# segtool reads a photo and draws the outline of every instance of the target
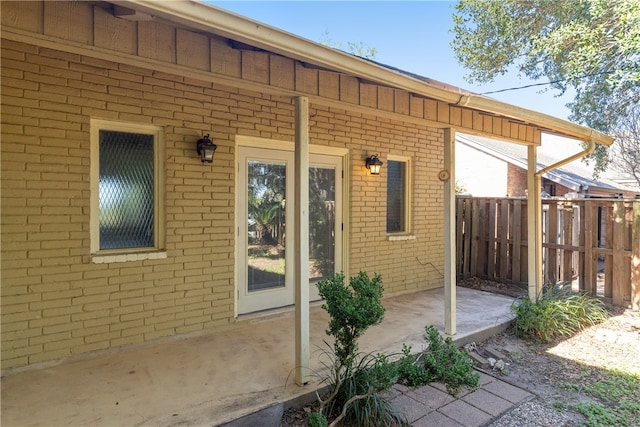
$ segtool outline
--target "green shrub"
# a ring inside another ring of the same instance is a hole
[[[403,344],[402,352],[403,356],[399,361],[397,365],[398,378],[398,382],[405,385],[413,387],[426,384],[432,381],[433,379],[428,371],[424,367],[421,361],[424,354],[423,353],[411,354],[411,347]]]
[[[429,326],[425,328],[427,340],[429,344],[424,361],[425,368],[435,380],[444,383],[449,393],[454,396],[457,395],[462,386],[467,386],[476,389],[479,383],[479,375],[473,370],[473,361],[469,355],[459,350],[455,345],[450,337],[443,339],[437,329],[433,326]]]
[[[323,399],[318,396],[323,414],[327,419],[333,419],[331,426],[343,420],[348,425],[385,426],[404,425],[404,421],[397,416],[394,408],[379,394],[393,385],[396,374],[395,366],[383,355],[359,354],[357,341],[368,328],[381,322],[385,311],[381,301],[383,290],[381,277],[376,274],[371,280],[365,272],[360,272],[357,276],[351,277],[347,286],[343,273],[337,274],[317,284],[320,296],[326,300],[322,306],[330,316],[329,327],[325,332],[334,338],[332,352],[327,352],[330,361],[324,365],[329,369],[329,376],[325,380],[330,386],[330,394]]]
[[[602,302],[585,294],[562,289],[552,289],[545,292],[533,303],[528,297],[514,303],[512,310],[515,314],[514,326],[516,335],[528,339],[541,342],[549,342],[556,336],[560,335],[569,336],[588,326],[594,325],[606,320],[609,316],[606,308]]]
[[[324,415],[320,412],[311,412],[307,417],[307,425],[310,427],[328,427],[328,421]]]
[[[357,340],[369,327],[381,323],[385,310],[381,301],[383,290],[381,275],[374,275],[373,279],[369,279],[368,275],[364,272],[360,272],[357,276],[350,278],[348,287],[344,281],[345,277],[343,273],[338,273],[327,279],[318,283],[319,294],[326,302],[321,306],[330,314],[329,328],[325,333],[335,338],[334,350],[339,362],[345,366],[350,366],[354,363],[354,359],[358,352]]]
[[[416,355],[410,355],[411,348],[403,344],[403,356],[398,365],[398,382],[411,386],[417,386],[432,382],[440,382],[445,385],[449,394],[456,396],[464,385],[474,389],[478,387],[479,381],[479,375],[473,370],[473,361],[469,355],[459,350],[450,338],[443,339],[438,330],[433,326],[427,326],[425,330],[428,347],[424,353]]]

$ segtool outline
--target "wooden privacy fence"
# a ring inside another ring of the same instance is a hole
[[[640,201],[600,199],[562,200],[542,199],[543,243],[543,276],[545,284],[570,283],[576,288],[606,299],[616,305],[631,306],[636,310],[640,308]],[[458,196],[456,210],[457,248],[457,274],[459,278],[478,277],[505,283],[524,284],[528,281],[527,200],[519,198],[478,198]]]

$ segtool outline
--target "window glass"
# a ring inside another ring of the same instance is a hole
[[[99,130],[99,184],[98,195],[99,219],[99,250],[150,247],[155,245],[154,238],[155,232],[154,218],[155,214],[154,203],[154,135],[106,130]]]
[[[401,232],[406,231],[406,189],[407,163],[402,161],[388,160],[387,165],[387,224],[386,228],[388,233]]]

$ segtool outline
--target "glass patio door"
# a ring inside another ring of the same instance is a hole
[[[294,300],[293,266],[295,251],[291,229],[294,217],[293,182],[293,152],[289,151],[244,147],[239,147],[238,189],[239,193],[238,210],[239,220],[237,262],[238,294],[238,313],[243,314],[267,309],[292,305]],[[342,176],[341,157],[311,154],[309,176],[309,221],[309,250],[310,300],[319,299],[315,283],[341,269],[341,236],[338,230],[342,223],[341,203],[342,191],[338,177]]]

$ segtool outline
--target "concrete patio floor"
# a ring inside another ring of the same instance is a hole
[[[309,394],[318,387],[318,377],[302,388],[293,383],[294,351],[294,314],[291,310],[267,316],[241,320],[231,328],[211,334],[168,340],[110,352],[52,366],[7,374],[2,378],[1,419],[3,427],[54,426],[160,426],[179,425],[183,426],[216,425],[227,422],[278,402],[288,401]],[[388,298],[384,300],[386,311],[383,323],[367,331],[361,341],[361,351],[398,353],[405,342],[416,351],[424,348],[424,326],[433,325],[442,331],[444,327],[444,296],[441,288]],[[482,340],[505,328],[513,317],[510,308],[514,298],[457,287],[457,334],[453,339],[459,344]],[[317,372],[322,369],[320,349],[327,347],[323,344],[328,317],[319,306],[311,307],[311,368]]]

